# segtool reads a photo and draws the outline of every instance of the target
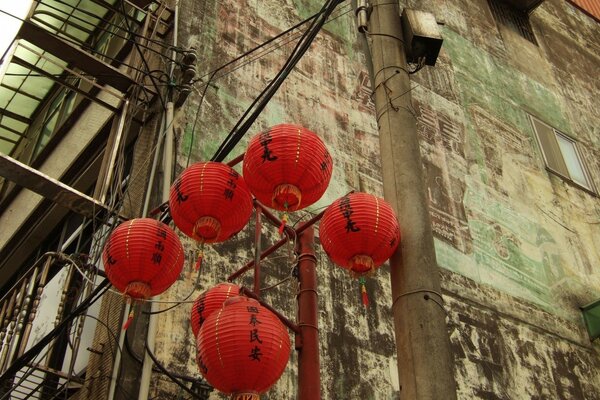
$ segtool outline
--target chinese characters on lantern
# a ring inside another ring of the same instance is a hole
[[[346,220],[346,233],[352,232],[356,232],[360,231],[360,228],[356,226],[356,222],[351,219],[353,212],[349,197],[345,196],[346,197],[341,198],[339,204],[339,208],[343,216]]]
[[[151,257],[152,263],[156,264],[160,264],[162,260],[163,251],[165,250],[164,241],[167,237],[167,232],[164,228],[160,222],[157,226],[156,237],[157,235],[157,240],[154,246],[154,251]]]
[[[259,330],[259,326],[261,323],[258,319],[258,315],[259,311],[258,307],[252,306],[248,306],[247,309],[248,313],[250,313],[250,318],[249,323],[252,327],[250,330],[249,341],[251,344],[254,343],[254,345],[251,349],[249,356],[252,361],[261,361],[262,353],[259,344],[262,344],[262,340],[260,338]]]
[[[181,180],[179,179],[177,179],[174,185],[174,186],[176,193],[176,199],[177,203],[181,204],[183,202],[187,200],[189,196],[181,192]]]
[[[203,294],[198,300],[197,304],[196,305],[196,310],[199,316],[199,325],[203,324],[205,320],[203,313],[205,309],[205,304],[204,299],[205,301],[205,297]]]
[[[269,161],[273,161],[277,160],[278,157],[273,155],[271,151],[268,146],[272,141],[272,140],[271,136],[269,131],[260,133],[259,140],[260,145],[263,147],[263,151],[262,158],[263,162]]]
[[[237,181],[239,178],[239,174],[233,169],[229,171],[229,178],[226,182],[227,186],[224,191],[224,195],[226,200],[232,200],[234,196],[234,191],[237,187]]]
[[[326,176],[330,174],[330,169],[329,167],[332,163],[332,159],[328,151],[324,151],[324,158],[320,165],[321,170],[322,174]]]

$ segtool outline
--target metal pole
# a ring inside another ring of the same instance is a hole
[[[255,221],[255,247],[254,270],[254,286],[253,290],[255,295],[260,299],[260,275],[261,245],[261,232],[262,228],[261,215],[262,207],[256,203],[255,208],[255,212],[256,216]]]
[[[410,83],[404,50],[398,3],[385,0],[374,0],[368,29],[372,44],[372,55],[375,74],[375,100],[382,164],[384,194],[397,213],[402,231],[402,244],[391,260],[391,281],[393,301],[392,305],[397,349],[400,392],[401,399],[456,399],[456,390],[453,372],[453,365],[440,288],[439,270],[437,265],[425,186],[422,174],[422,164],[415,119],[411,112]]]
[[[174,131],[173,127],[174,113],[174,104],[169,93],[169,100],[166,105],[165,116],[165,132],[163,160],[162,202],[168,201],[170,192],[170,188],[173,181],[174,159],[173,155],[174,145]],[[153,302],[151,305],[151,313],[148,320],[148,328],[146,342],[148,350],[144,352],[144,356],[140,381],[140,389],[138,395],[138,400],[147,400],[149,396],[149,392],[152,372],[153,361],[148,353],[154,353],[158,323],[158,317],[156,313],[159,311],[159,303]],[[174,8],[174,23],[173,48],[176,48],[178,43],[178,32],[179,2],[176,0]],[[169,75],[172,79],[174,70],[174,64],[172,63]],[[177,55],[174,49],[171,57],[174,59]],[[155,296],[153,300],[159,300],[161,296]]]
[[[307,221],[301,224],[295,231],[296,237],[321,219],[324,214],[325,210],[324,210],[318,214]],[[285,244],[289,239],[287,236],[285,236],[266,250],[262,252],[260,258],[261,260],[273,253],[279,248]],[[227,278],[227,281],[230,282],[242,275],[253,267],[254,263],[253,259],[244,266],[234,273]],[[267,215],[264,213],[265,209],[263,209],[263,214]]]
[[[127,116],[129,104],[129,100],[125,100],[120,115],[116,134],[114,140],[111,144],[112,148],[106,169],[106,175],[99,199],[101,203],[105,203],[109,188],[114,173],[116,160],[122,145],[123,134],[125,127],[125,121]]]
[[[301,333],[296,335],[295,347],[298,352],[298,400],[321,400],[320,382],[319,340],[318,323],[318,302],[316,265],[317,261],[314,249],[314,228],[311,226],[299,235],[297,249],[299,255],[298,260],[299,290],[297,295],[298,305],[298,325]]]
[[[122,352],[118,350],[124,349],[125,333],[121,328],[126,322],[128,318],[132,305],[128,302],[125,305],[123,317],[119,328],[121,331],[119,335],[117,351],[116,352],[113,364],[108,394],[108,400],[113,400],[115,397],[115,393],[117,385],[118,379],[119,370],[121,365]],[[107,340],[111,340],[110,338]]]

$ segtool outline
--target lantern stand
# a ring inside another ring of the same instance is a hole
[[[321,219],[325,211],[324,209],[323,211],[316,215],[312,218],[301,225],[298,229],[288,228],[293,230],[297,236],[303,232]],[[282,246],[290,239],[286,236],[261,253],[260,260],[265,258],[273,253]],[[230,282],[244,274],[254,266],[254,259],[245,265],[227,278],[227,281]],[[268,212],[263,208],[262,213],[269,219]],[[273,218],[277,218],[273,216]]]
[[[259,300],[260,298],[260,271],[261,249],[261,231],[262,229],[261,216],[263,208],[259,205],[255,203],[254,205],[255,211],[255,248],[254,271],[254,293]]]
[[[300,289],[297,295],[298,307],[298,324],[294,323],[277,311],[271,306],[260,300],[259,296],[260,288],[256,286],[257,277],[254,281],[255,285],[253,292],[243,287],[239,292],[257,300],[276,315],[282,323],[295,333],[295,348],[298,352],[298,395],[297,400],[315,400],[320,399],[320,372],[318,322],[318,300],[317,289],[316,258],[313,245],[314,241],[314,230],[313,225],[321,219],[326,210],[324,210],[309,220],[303,223],[296,229],[286,226],[286,230],[291,231],[298,239],[296,250],[299,254],[298,267],[298,278],[300,285]],[[264,251],[256,251],[255,258],[226,279],[230,282],[239,277],[249,270],[255,267],[254,271],[260,272],[260,268],[256,269],[255,265],[285,244],[289,240],[287,235]],[[259,202],[255,200],[257,215],[263,215],[276,226],[282,222],[271,213]],[[256,239],[261,240],[257,229]],[[256,225],[260,225],[259,218]]]
[[[295,348],[298,352],[298,400],[321,399],[320,382],[319,340],[318,321],[318,300],[316,267],[317,261],[314,249],[314,229],[312,225],[298,236],[297,250],[299,255],[299,264],[298,279],[300,283],[300,288],[297,295],[298,307],[298,324],[301,333],[296,335]]]
[[[259,298],[254,292],[245,287],[241,287],[239,293],[245,296],[252,298],[256,300],[264,307],[270,311],[277,316],[279,320],[291,330],[297,334],[300,334],[301,330],[299,326],[290,320],[278,311],[273,307],[264,301]]]

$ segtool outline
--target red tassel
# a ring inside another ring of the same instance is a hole
[[[132,308],[129,313],[128,318],[124,324],[122,329],[125,330],[127,330],[130,325],[132,321],[134,316],[134,312],[133,308]]]
[[[369,304],[369,300],[368,295],[365,289],[364,291],[363,289],[362,294],[362,301],[365,308],[368,308]]]
[[[203,256],[203,252],[201,251],[195,264],[195,270],[198,271],[199,271],[202,265]]]
[[[364,278],[360,278],[359,280],[361,287],[362,302],[365,308],[368,308],[369,304],[369,300],[368,295],[366,289],[365,282]]]
[[[281,220],[281,224],[279,228],[279,235],[282,235],[286,224],[288,220],[288,216],[287,213],[284,213]]]

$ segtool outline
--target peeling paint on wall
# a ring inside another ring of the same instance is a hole
[[[547,0],[530,16],[540,47],[504,35],[493,19],[486,0],[424,1],[407,3],[433,11],[443,25],[444,44],[436,68],[426,68],[412,76],[413,111],[418,124],[437,257],[442,274],[450,336],[454,352],[459,399],[600,399],[599,347],[587,342],[578,307],[600,296],[600,200],[547,171],[529,120],[529,113],[580,141],[593,180],[600,188],[600,132],[597,121],[600,93],[598,80],[590,79],[600,64],[598,48],[599,24],[590,24],[587,16],[567,10],[568,5],[558,0]],[[353,188],[382,196],[378,135],[364,54],[358,50],[350,9],[344,2],[334,23],[329,24],[250,130],[250,135],[279,122],[293,122],[306,126],[322,137],[334,159],[334,172],[329,189],[322,199],[305,213],[294,214],[291,222],[306,218]],[[342,270],[332,265],[317,245],[319,265],[321,371],[323,399],[398,399],[399,393],[393,370],[395,351],[390,306],[389,267],[383,268],[366,283],[374,304],[366,313],[360,303],[358,285]],[[200,77],[317,11],[321,4],[315,0],[261,1],[185,1],[180,1],[183,15],[189,15],[181,25],[182,40],[201,48]],[[207,90],[200,115],[196,115],[199,95],[193,95],[175,120],[182,133],[178,155],[178,170],[184,169],[191,150],[190,161],[208,160],[248,105],[276,73],[295,44],[296,32],[248,59],[222,71]],[[253,257],[252,248],[253,227],[252,223],[229,242],[206,249],[206,265],[194,290],[195,273],[189,264],[181,278],[164,297],[168,301],[193,296],[220,281]],[[194,339],[189,330],[187,305],[161,316],[156,353],[174,371],[196,375]],[[289,277],[293,261],[287,248],[265,262],[265,287]],[[292,318],[295,314],[295,279],[267,292],[266,299]],[[292,399],[296,392],[296,356],[293,352],[286,373],[266,398]],[[158,380],[153,385],[154,395],[173,393],[173,386]],[[264,249],[277,238],[265,227]],[[187,239],[185,247],[191,261],[197,246]],[[246,137],[229,157],[243,153]],[[225,398],[213,392],[210,399]]]

